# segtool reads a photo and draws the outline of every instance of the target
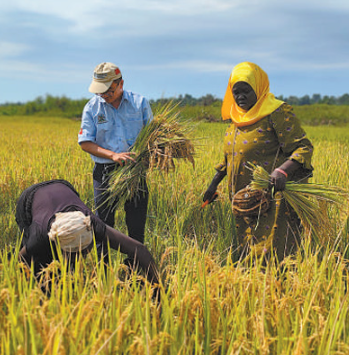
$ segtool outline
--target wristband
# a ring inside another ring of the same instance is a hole
[[[276,168],[275,171],[277,171],[281,173],[282,173],[287,179],[288,175],[285,171],[280,168]]]

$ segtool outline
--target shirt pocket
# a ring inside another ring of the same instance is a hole
[[[112,130],[113,132],[113,124],[112,120],[110,120],[108,113],[102,112],[97,112],[94,116],[94,120],[96,128],[96,143],[101,146],[105,148],[105,143],[110,141],[111,138],[112,140],[113,135]]]
[[[126,135],[126,139],[129,146],[133,145],[134,144],[136,139],[143,127],[143,120],[141,114],[133,113],[134,114],[129,114],[125,115]]]
[[[109,142],[112,138],[113,140],[113,131],[111,125],[107,123],[102,123],[104,124],[98,124],[97,128],[96,137],[96,143],[102,146],[103,146],[105,142]]]
[[[130,114],[126,114],[125,116],[125,119],[128,124],[135,125],[140,125],[142,128],[143,124],[143,118],[141,114],[142,113],[134,113]]]

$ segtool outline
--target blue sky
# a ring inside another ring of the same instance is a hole
[[[26,102],[47,94],[77,99],[92,97],[88,90],[94,66],[107,60],[120,66],[125,82],[125,88],[142,94],[151,99],[189,94],[195,97],[211,94],[219,98],[223,97],[232,67],[242,61],[251,61],[261,66],[269,75],[271,90],[275,95],[298,96],[317,94],[339,96],[349,91],[349,0],[294,0],[290,1],[268,0],[123,0],[59,0],[13,0],[0,3],[0,103],[11,102]]]

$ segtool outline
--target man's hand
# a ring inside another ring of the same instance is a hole
[[[126,165],[128,161],[132,161],[135,162],[135,159],[132,157],[136,155],[136,153],[132,152],[124,152],[122,153],[113,153],[112,157],[111,158],[114,162],[120,164],[118,165],[122,166]]]
[[[136,153],[132,152],[128,152],[116,153],[110,150],[101,147],[95,143],[93,142],[88,141],[80,143],[81,148],[86,152],[87,152],[97,157],[99,157],[112,160],[113,162],[117,163],[122,166],[124,166],[127,162],[128,161],[134,161],[136,160],[132,157],[136,155]]]

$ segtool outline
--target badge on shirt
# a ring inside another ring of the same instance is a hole
[[[105,123],[107,122],[106,118],[103,114],[99,114],[101,115],[98,115],[97,120],[98,122],[96,123],[100,124]]]

